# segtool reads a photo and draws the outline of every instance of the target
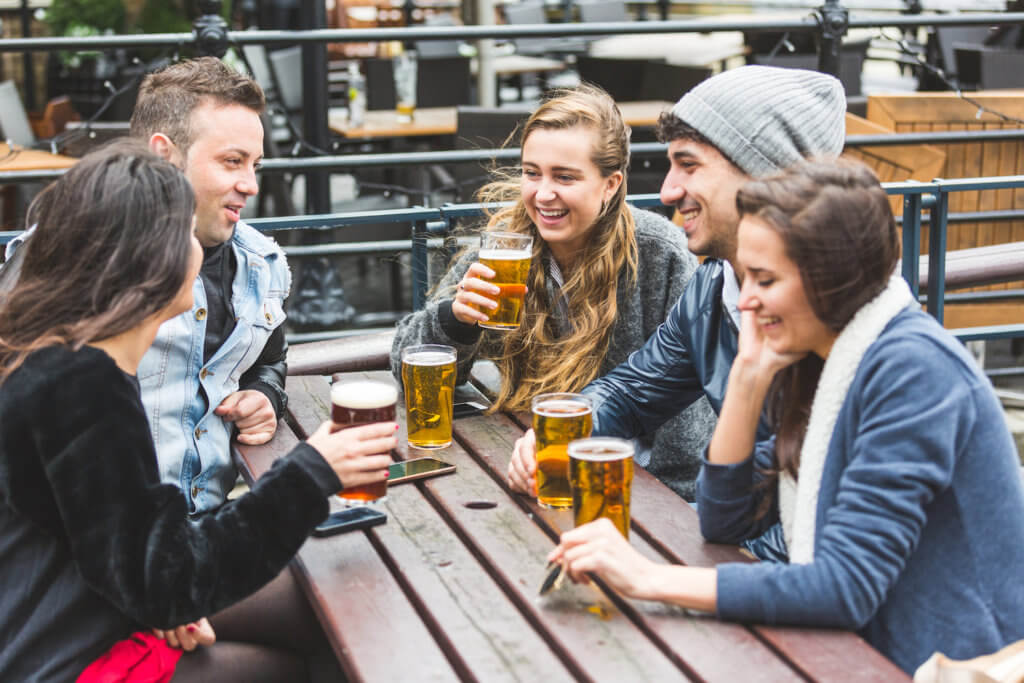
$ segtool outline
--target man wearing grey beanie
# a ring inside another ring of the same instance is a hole
[[[738,216],[735,201],[737,191],[748,179],[781,171],[805,158],[838,156],[844,144],[846,103],[842,84],[832,76],[810,71],[761,66],[746,66],[718,74],[695,87],[658,120],[659,139],[668,143],[669,170],[660,192],[662,202],[680,212],[691,252],[706,258],[657,332],[622,365],[583,389],[595,402],[593,434],[631,438],[648,434],[698,400],[707,400],[716,414],[720,412],[728,375],[737,351],[740,318],[737,304],[742,273],[736,262]],[[651,452],[637,454],[636,461],[690,501],[701,462],[701,453],[676,450],[671,459],[651,458]],[[535,465],[533,435],[529,433],[516,444],[508,479],[513,487],[527,492]],[[770,540],[751,548],[764,559],[784,557],[783,545]]]

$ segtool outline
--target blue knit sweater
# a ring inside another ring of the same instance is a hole
[[[813,562],[805,565],[764,564],[719,566],[717,583],[719,616],[731,620],[853,629],[909,673],[937,650],[958,660],[988,653],[1024,636],[1024,496],[1015,448],[991,385],[962,346],[925,313],[910,310],[895,317],[863,357],[840,412],[829,446],[817,504]],[[760,469],[770,463],[772,442],[760,444],[752,458],[731,466],[705,463],[697,483],[702,532],[710,541],[733,542],[750,537],[777,520],[777,510],[755,523],[751,519],[763,489],[751,490]]]

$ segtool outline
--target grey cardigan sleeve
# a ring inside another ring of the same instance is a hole
[[[470,370],[480,350],[482,329],[475,325],[468,325],[457,320],[452,313],[451,309],[455,288],[471,264],[477,261],[478,249],[470,249],[462,253],[454,264],[441,279],[423,309],[409,314],[397,323],[390,359],[392,371],[397,380],[401,383],[401,351],[406,347],[423,344],[441,344],[455,347],[457,355],[457,384],[468,380]]]

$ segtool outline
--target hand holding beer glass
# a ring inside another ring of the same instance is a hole
[[[333,431],[364,425],[394,422],[396,415],[397,389],[389,383],[365,380],[334,383],[331,389]],[[343,479],[344,488],[338,495],[347,507],[379,503],[386,499],[387,477],[369,484],[349,486]]]
[[[526,283],[532,256],[532,236],[518,233],[489,231],[481,234],[481,249],[479,253],[479,263],[473,264],[459,284],[453,307],[455,317],[465,323],[476,323],[485,328],[501,330],[517,329],[521,320],[526,291]]]
[[[421,449],[437,449],[449,446],[452,440],[452,417],[456,368],[456,352],[454,347],[428,344],[408,347],[402,350],[402,377],[407,415],[407,432],[409,446]]]
[[[567,509],[573,505],[569,482],[569,463],[568,448],[571,441],[589,437],[592,429],[592,404],[589,398],[580,394],[568,393],[551,393],[535,396],[532,401],[533,427],[536,439],[536,466],[537,500],[541,506],[553,509]]]

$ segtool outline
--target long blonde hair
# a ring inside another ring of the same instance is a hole
[[[513,205],[490,212],[487,228],[530,234],[535,238],[522,324],[515,331],[489,334],[501,334],[495,359],[503,379],[493,409],[527,410],[532,396],[549,391],[577,391],[598,376],[608,349],[617,316],[617,298],[620,275],[624,272],[627,286],[636,286],[637,254],[634,219],[625,202],[630,132],[612,98],[599,87],[585,84],[575,88],[557,91],[530,116],[520,136],[523,144],[534,130],[565,130],[581,127],[595,132],[591,159],[606,179],[618,170],[624,178],[593,224],[584,247],[561,290],[568,301],[570,333],[560,338],[547,292],[548,273],[543,263],[553,256],[528,215],[521,196],[521,180],[509,173],[480,189],[479,197],[483,202],[514,201]]]

